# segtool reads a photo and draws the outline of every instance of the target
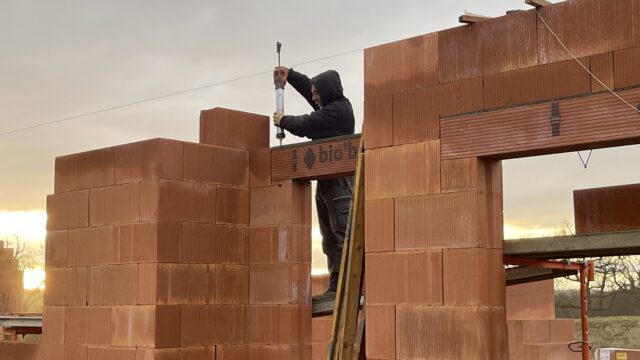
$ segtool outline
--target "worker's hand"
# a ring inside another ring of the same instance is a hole
[[[275,84],[277,88],[283,88],[287,81],[288,74],[288,70],[286,67],[282,66],[280,67],[275,67],[273,72],[274,84]]]
[[[283,118],[284,114],[281,112],[276,111],[273,115],[273,122],[275,126],[280,126],[281,119]]]

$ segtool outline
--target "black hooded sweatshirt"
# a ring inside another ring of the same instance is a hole
[[[318,139],[353,134],[354,132],[355,121],[352,106],[348,99],[344,96],[339,74],[333,70],[325,71],[312,79],[289,68],[287,80],[308,102],[316,110],[309,114],[296,116],[286,115],[281,119],[280,126],[295,135],[312,139]],[[322,108],[313,102],[311,87],[313,83],[316,87],[322,103]]]

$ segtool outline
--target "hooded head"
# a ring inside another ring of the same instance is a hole
[[[319,106],[325,106],[333,102],[344,98],[343,91],[339,74],[333,70],[328,70],[314,77],[312,80],[313,85],[314,85],[320,100]]]

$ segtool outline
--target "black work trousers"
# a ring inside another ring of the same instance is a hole
[[[340,268],[341,258],[352,195],[353,185],[353,176],[324,180],[318,180],[315,197],[320,230],[322,237],[322,244],[323,252],[327,257],[328,268],[330,275],[329,291],[336,291],[337,287]]]

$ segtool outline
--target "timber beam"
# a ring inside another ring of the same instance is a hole
[[[533,267],[517,266],[519,267],[507,268],[505,271],[505,276],[506,286],[522,284],[532,282],[564,277],[577,274],[575,270],[569,270],[553,269]]]
[[[486,21],[490,19],[490,17],[488,17],[481,15],[466,12],[458,18],[459,23],[469,24]]]
[[[538,8],[538,7],[542,7],[550,5],[552,5],[553,4],[545,0],[525,0],[525,3],[528,5]]]
[[[549,259],[560,259],[589,257],[635,255],[640,254],[640,231],[627,231],[623,232],[618,232],[562,236],[508,240],[503,241],[503,252],[505,256],[520,258]]]

